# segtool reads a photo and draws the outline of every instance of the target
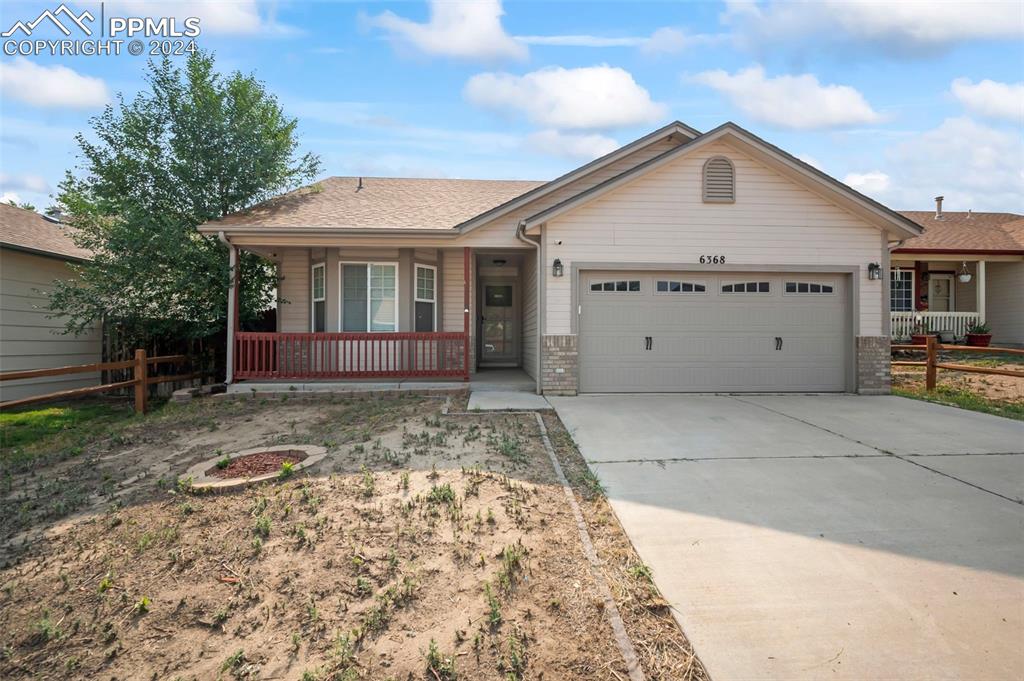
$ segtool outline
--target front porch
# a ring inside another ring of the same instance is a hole
[[[915,333],[949,334],[955,340],[963,340],[971,328],[986,323],[986,260],[970,259],[965,255],[927,254],[911,260],[897,253],[893,255],[890,277],[890,336],[895,341],[907,340]]]
[[[487,366],[512,369],[535,389],[532,368],[536,366],[535,305],[526,298],[535,294],[536,255],[526,249],[497,249],[398,247],[389,249],[355,246],[330,248],[248,248],[277,263],[279,274],[277,331],[241,331],[237,317],[239,282],[236,278],[228,296],[235,322],[229,334],[229,384],[246,383],[239,390],[299,384],[305,390],[322,390],[338,384],[344,390],[373,385],[377,389],[425,389],[411,382],[464,385]],[[233,264],[239,256],[232,248]]]

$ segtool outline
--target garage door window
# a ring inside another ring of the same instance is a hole
[[[673,280],[658,280],[656,283],[656,293],[706,293],[706,283],[702,282],[692,282]]]
[[[615,281],[591,281],[590,288],[590,292],[641,292],[640,280],[617,280]]]
[[[833,295],[835,286],[831,283],[815,282],[799,281],[786,281],[784,293],[788,295],[794,294],[799,295]]]
[[[765,294],[770,294],[770,282],[738,282],[723,284],[720,291],[724,294],[746,293]]]

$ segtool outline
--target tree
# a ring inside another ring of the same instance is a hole
[[[36,209],[35,205],[28,202],[19,202],[12,199],[8,199],[7,204],[11,206],[34,212]]]
[[[81,161],[78,175],[69,170],[59,188],[56,205],[67,217],[75,243],[94,252],[94,260],[75,267],[80,278],[60,282],[49,300],[52,313],[67,317],[66,331],[79,334],[100,318],[116,321],[130,340],[143,344],[157,337],[203,338],[225,328],[227,321],[227,292],[230,276],[226,246],[216,238],[199,234],[195,226],[247,207],[310,181],[320,170],[320,159],[314,154],[297,155],[296,119],[286,118],[276,98],[255,77],[237,72],[224,76],[215,72],[213,54],[197,52],[180,69],[168,59],[147,64],[147,89],[128,102],[122,95],[90,122],[93,138],[77,135]],[[272,265],[252,254],[241,254],[241,320],[248,323],[269,306],[277,281]]]

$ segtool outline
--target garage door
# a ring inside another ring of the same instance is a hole
[[[742,273],[616,272],[585,271],[580,274],[579,362],[580,388],[582,392],[734,392],[845,391],[851,338],[847,275]]]

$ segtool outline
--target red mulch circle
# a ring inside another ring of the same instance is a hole
[[[285,451],[260,452],[231,459],[228,465],[224,468],[214,467],[207,471],[207,475],[225,479],[234,478],[250,478],[269,473],[280,471],[284,462],[296,463],[304,460],[308,457],[305,452],[293,450]]]

